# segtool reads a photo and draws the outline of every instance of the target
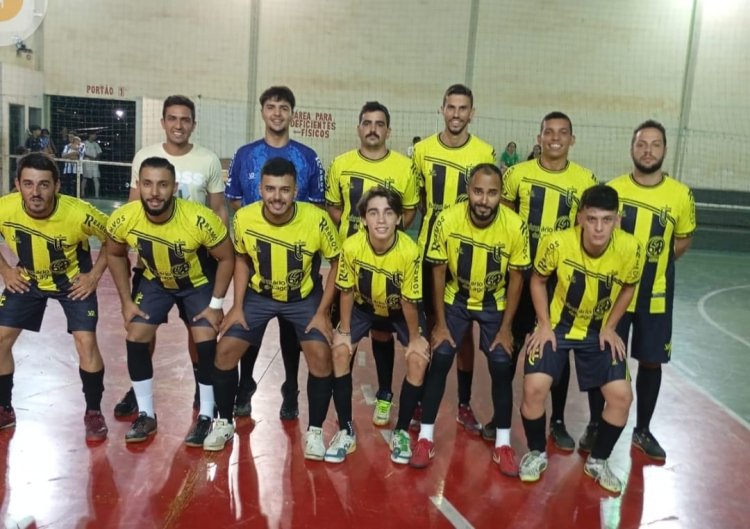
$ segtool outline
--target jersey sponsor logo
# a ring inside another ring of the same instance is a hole
[[[401,305],[401,301],[400,295],[396,294],[390,294],[392,295],[388,295],[386,299],[386,303],[389,309],[396,309],[400,307]]]
[[[88,310],[87,313],[87,317],[94,318],[96,317],[96,311],[94,310]]]
[[[89,227],[93,227],[100,231],[105,231],[105,226],[101,223],[96,221],[95,217],[89,214],[86,214],[85,219],[83,224]]]
[[[562,216],[557,218],[554,225],[554,231],[561,231],[567,229],[571,227],[571,222],[569,216]]]
[[[654,237],[650,238],[647,244],[647,254],[649,261],[657,261],[659,257],[662,253],[665,247],[665,243],[663,237],[659,236]]]
[[[0,307],[4,307],[5,306],[6,296],[4,295],[0,295]]]
[[[171,267],[171,273],[174,278],[177,279],[188,277],[190,267],[189,263],[180,263]]]
[[[540,354],[538,350],[534,351],[527,351],[527,359],[528,363],[530,366],[534,366],[537,360],[540,359]]]
[[[347,283],[349,282],[349,275],[347,270],[343,269],[343,267],[340,267],[338,271],[338,276],[337,280],[338,282]]]
[[[65,273],[70,265],[70,261],[67,259],[58,259],[50,263],[50,271],[54,274],[58,274]]]
[[[304,279],[304,270],[291,270],[287,276],[286,281],[290,289],[296,290],[300,288]]]
[[[218,234],[209,223],[206,218],[200,215],[197,215],[196,222],[196,227],[206,232],[209,236],[212,241],[218,240]]]
[[[594,318],[598,320],[603,319],[606,313],[610,310],[612,306],[612,302],[610,298],[606,298],[599,301],[596,306],[594,310]]]
[[[142,292],[138,292],[133,300],[136,305],[140,305],[144,297]]]
[[[319,229],[321,233],[326,239],[328,243],[332,249],[338,249],[338,242],[335,234],[330,228],[329,224],[325,218],[321,218],[319,225]],[[296,245],[295,248],[296,251]]]
[[[484,289],[487,291],[493,291],[497,290],[498,285],[500,285],[503,279],[503,275],[500,271],[496,271],[491,273],[484,279]]]

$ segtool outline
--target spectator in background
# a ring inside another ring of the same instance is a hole
[[[529,160],[536,159],[540,158],[541,154],[541,147],[539,144],[535,144],[532,150],[529,154],[527,158],[527,162]]]
[[[42,151],[41,129],[39,125],[32,125],[30,128],[30,135],[27,139],[25,143],[25,153],[32,152],[38,152]]]
[[[41,130],[41,134],[42,152],[50,155],[54,157],[57,153],[55,145],[51,138],[49,129],[43,128]]]
[[[407,151],[407,155],[410,159],[412,157],[414,149],[414,147],[417,143],[421,141],[421,137],[419,136],[414,136],[412,140],[412,145],[408,147]]]
[[[76,196],[77,164],[75,161],[82,160],[85,154],[85,147],[80,138],[72,132],[68,134],[68,144],[65,145],[61,157],[72,161],[64,163],[63,175],[60,192],[67,195]]]
[[[503,152],[500,157],[500,169],[503,174],[509,167],[514,165],[520,161],[519,155],[517,151],[517,146],[515,142],[512,141],[507,144],[506,148]]]
[[[83,163],[83,179],[81,183],[81,197],[86,196],[86,188],[89,181],[93,181],[94,189],[94,197],[99,199],[100,193],[100,171],[99,164],[95,163]],[[88,138],[84,145],[84,160],[98,160],[102,154],[102,150],[97,141],[97,136],[95,132],[90,132]]]

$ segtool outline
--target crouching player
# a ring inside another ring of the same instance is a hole
[[[352,422],[352,396],[351,357],[358,343],[372,329],[389,332],[396,332],[399,340],[406,349],[407,371],[401,389],[398,421],[391,437],[391,460],[400,464],[407,464],[411,456],[410,438],[408,432],[409,423],[420,397],[424,375],[429,359],[429,343],[423,335],[426,323],[421,303],[422,284],[420,251],[417,244],[399,229],[404,209],[399,194],[382,187],[374,187],[366,192],[358,204],[359,215],[366,230],[357,232],[344,242],[335,286],[340,290],[340,323],[334,334],[333,350],[334,378],[333,397],[341,429],[334,438],[325,455],[326,461],[339,463],[357,447]]]
[[[547,466],[545,447],[545,399],[553,383],[561,375],[570,349],[574,351],[579,386],[582,391],[600,387],[606,402],[597,437],[583,471],[608,491],[619,493],[622,487],[621,482],[608,466],[607,460],[626,423],[632,398],[629,373],[626,362],[626,345],[615,330],[630,302],[642,272],[643,254],[641,246],[633,236],[619,229],[618,194],[613,188],[598,184],[583,192],[575,227],[548,235],[540,241],[530,287],[538,324],[526,345],[524,392],[521,413],[530,451],[520,461],[520,480],[530,482],[537,481]],[[549,300],[547,285],[551,278],[555,283]]]

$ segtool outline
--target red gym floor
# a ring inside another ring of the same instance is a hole
[[[129,385],[125,361],[124,332],[115,290],[108,274],[99,288],[100,311],[99,340],[106,361],[106,388],[103,405],[110,429],[109,440],[88,447],[83,438],[83,402],[72,339],[66,335],[62,312],[57,304],[50,304],[41,334],[23,333],[15,348],[16,372],[14,394],[17,428],[0,431],[0,519],[34,516],[38,528],[346,528],[561,528],[738,529],[750,526],[750,459],[747,455],[750,433],[745,422],[723,408],[674,368],[667,368],[653,429],[669,454],[666,463],[657,466],[629,447],[632,420],[616,447],[611,461],[616,472],[628,482],[620,498],[607,494],[582,473],[583,457],[550,449],[550,467],[538,484],[529,485],[500,475],[491,463],[491,445],[469,435],[455,424],[455,377],[452,373],[436,427],[437,456],[430,468],[420,471],[390,463],[384,431],[370,424],[375,376],[367,342],[354,365],[354,420],[358,429],[358,449],[340,466],[303,459],[301,435],[306,426],[305,367],[300,368],[301,416],[298,422],[282,423],[278,418],[283,367],[279,357],[275,324],[269,328],[255,372],[259,385],[253,404],[255,421],[239,420],[234,442],[224,451],[213,455],[182,444],[192,419],[192,376],[186,351],[185,329],[176,317],[159,331],[155,367],[155,403],[159,421],[158,435],[143,445],[126,445],[123,438],[130,423],[115,421],[111,409]],[[483,358],[477,358],[473,406],[481,420],[490,418],[489,381]],[[573,437],[581,435],[586,421],[585,399],[572,381],[566,421]],[[516,412],[513,443],[520,456],[526,450],[520,420]],[[327,439],[336,431],[335,414],[331,404],[325,428]],[[397,361],[394,389],[399,388],[404,367]]]

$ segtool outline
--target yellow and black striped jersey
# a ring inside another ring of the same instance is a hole
[[[371,246],[367,232],[361,230],[343,242],[336,282],[337,288],[343,291],[353,291],[356,304],[363,310],[384,317],[401,312],[401,299],[417,304],[422,298],[422,271],[420,251],[416,243],[404,232],[397,230],[395,242],[385,253],[377,254]]]
[[[216,214],[209,208],[196,202],[175,198],[174,209],[170,218],[162,224],[155,224],[149,220],[140,201],[133,201],[115,210],[110,217],[107,229],[109,236],[116,242],[127,245],[138,251],[139,257],[145,266],[144,275],[147,279],[154,279],[164,288],[170,290],[184,290],[201,286],[210,282],[207,273],[211,266],[204,260],[213,258],[205,251],[215,247],[224,241],[228,236],[227,228]]]
[[[449,147],[442,142],[438,133],[417,143],[414,147],[412,169],[416,180],[425,193],[425,213],[419,230],[418,245],[424,250],[430,240],[433,226],[440,212],[458,202],[466,199],[468,176],[472,167],[484,163],[496,164],[496,154],[492,146],[476,136],[470,135],[466,143],[459,147]]]
[[[333,222],[325,211],[310,203],[295,202],[293,216],[286,224],[278,225],[268,222],[263,215],[263,202],[255,202],[239,209],[233,218],[234,246],[237,253],[249,256],[251,263],[251,274],[248,287],[258,293],[282,302],[298,301],[307,297],[319,281],[319,272],[321,256],[329,260],[336,260],[340,253],[339,237]]]
[[[554,232],[542,238],[534,264],[535,271],[543,276],[549,277],[553,288],[550,301],[550,322],[553,329],[564,334],[566,339],[580,340],[599,332],[607,320],[623,285],[634,285],[640,280],[643,266],[643,249],[635,237],[620,229],[613,230],[611,241],[604,253],[597,257],[589,256],[583,248],[581,225],[566,230]]]
[[[10,250],[18,256],[21,276],[42,291],[57,292],[68,291],[72,286],[72,280],[80,273],[88,273],[93,265],[90,250],[89,238],[93,236],[102,241],[106,239],[106,230],[107,216],[89,203],[67,195],[57,195],[54,209],[48,218],[38,219],[30,216],[26,213],[21,193],[13,192],[0,198],[0,231]]]
[[[544,168],[538,158],[514,165],[508,169],[503,178],[503,199],[516,205],[516,210],[529,227],[531,259],[534,259],[539,241],[542,237],[554,231],[563,230],[573,226],[583,191],[597,183],[596,179],[591,171],[573,162],[568,161],[566,167],[559,171],[551,171]]]
[[[475,226],[470,217],[468,202],[462,202],[440,213],[435,224],[425,259],[438,264],[447,263],[448,275],[446,282],[444,300],[446,304],[457,304],[470,310],[503,311],[506,304],[506,274],[508,268],[527,269],[531,266],[528,248],[529,242],[528,232],[525,224],[517,214],[508,208],[500,206],[492,223],[482,228]]]
[[[630,174],[624,174],[607,183],[618,191],[621,213],[621,228],[636,237],[645,249],[645,261],[643,274],[628,311],[633,312],[636,308],[653,313],[665,313],[668,299],[674,295],[674,239],[690,237],[696,228],[695,204],[692,192],[688,187],[665,174],[661,182],[654,186],[644,186],[637,183]]]
[[[380,186],[393,190],[400,195],[404,209],[415,209],[419,202],[418,184],[411,171],[411,160],[398,152],[390,151],[381,159],[373,160],[366,158],[357,150],[352,150],[335,158],[327,174],[325,196],[327,204],[343,208],[339,230],[341,241],[359,231],[361,224],[357,204],[366,191],[373,187]]]

